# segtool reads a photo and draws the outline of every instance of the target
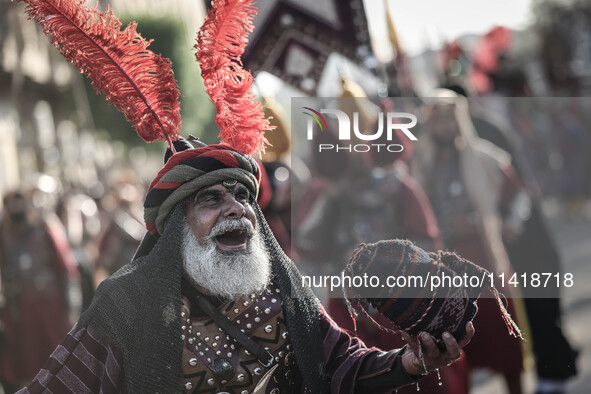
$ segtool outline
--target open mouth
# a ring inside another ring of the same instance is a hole
[[[248,233],[246,229],[238,229],[222,233],[215,236],[215,240],[219,248],[223,250],[231,250],[246,249],[247,243],[249,237]]]

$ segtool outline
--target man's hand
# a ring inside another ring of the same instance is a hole
[[[422,345],[422,353],[424,364],[420,359],[418,355],[419,353],[416,341],[407,333],[402,333],[403,337],[409,346],[410,351],[406,351],[402,356],[402,363],[405,370],[409,375],[423,375],[435,369],[449,365],[458,360],[461,354],[461,349],[465,347],[470,341],[474,334],[475,330],[472,322],[468,322],[466,326],[466,331],[464,336],[459,342],[448,332],[443,333],[442,337],[446,347],[445,353],[440,351],[433,337],[423,331],[418,335]]]

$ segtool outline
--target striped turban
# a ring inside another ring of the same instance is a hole
[[[144,217],[148,231],[152,234],[162,234],[166,220],[173,207],[179,202],[192,195],[201,189],[221,182],[225,180],[236,180],[246,186],[256,198],[258,194],[260,178],[260,172],[256,163],[250,156],[237,152],[224,145],[211,145],[206,147],[185,150],[172,155],[159,172],[149,187],[144,204]]]

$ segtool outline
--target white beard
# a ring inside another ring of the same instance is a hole
[[[197,240],[189,225],[185,222],[183,246],[183,263],[185,272],[194,283],[215,295],[228,300],[233,300],[253,293],[257,294],[266,289],[270,282],[271,272],[270,259],[258,229],[254,230],[251,222],[244,218],[239,219],[229,219],[214,226],[206,240],[206,245],[201,245]],[[236,224],[248,229],[252,236],[246,250],[234,252],[221,252],[217,247],[214,237],[225,228],[237,226]]]

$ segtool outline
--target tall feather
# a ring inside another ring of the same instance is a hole
[[[200,63],[206,90],[215,105],[217,112],[215,120],[220,129],[219,136],[222,142],[243,153],[250,154],[263,151],[268,143],[264,135],[265,131],[273,129],[263,112],[260,104],[254,100],[255,96],[250,91],[253,80],[251,73],[243,68],[241,57],[248,42],[248,35],[254,28],[253,19],[257,12],[252,0],[212,0],[212,8],[198,34],[196,58]]]
[[[170,60],[155,54],[147,48],[152,41],[143,39],[136,30],[136,23],[131,23],[122,31],[121,23],[110,8],[104,12],[85,6],[83,0],[16,0],[27,3],[28,16],[42,26],[45,33],[65,57],[90,78],[95,89],[106,94],[106,98],[133,124],[139,136],[147,142],[166,140],[172,150],[172,141],[177,140],[180,126],[180,94],[172,69]]]

